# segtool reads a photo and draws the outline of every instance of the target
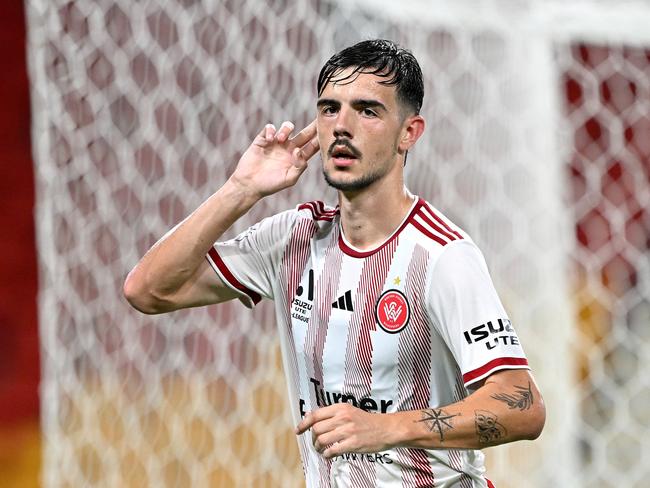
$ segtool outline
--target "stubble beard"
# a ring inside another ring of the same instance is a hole
[[[323,165],[323,175],[326,182],[330,187],[343,192],[356,192],[366,189],[385,176],[390,172],[390,165],[387,160],[384,164],[373,165],[367,173],[361,175],[355,179],[340,181],[336,180],[329,174],[328,174]],[[397,153],[397,147],[395,147],[394,152],[395,156]]]
[[[334,180],[323,168],[323,175],[326,182],[330,187],[343,192],[356,192],[367,188],[380,179],[386,174],[386,172],[377,170],[370,172],[352,180],[346,181],[340,181]]]
[[[390,172],[390,165],[386,160],[383,164],[370,165],[371,167],[367,173],[348,181],[337,181],[328,174],[323,164],[323,175],[326,182],[330,187],[343,192],[357,192],[366,189]],[[395,143],[393,149],[393,156],[398,154],[397,143]],[[327,157],[327,154],[323,154],[323,158]]]

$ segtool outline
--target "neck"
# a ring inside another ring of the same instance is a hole
[[[393,233],[405,218],[414,201],[414,197],[404,186],[402,178],[398,184],[388,178],[382,178],[366,189],[356,192],[345,193],[339,191],[339,201],[342,230],[347,241],[355,247],[361,250],[371,249],[381,244]]]

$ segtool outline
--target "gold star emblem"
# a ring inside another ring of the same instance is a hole
[[[394,280],[394,284],[396,285],[400,285],[401,281],[400,277],[398,275]]]

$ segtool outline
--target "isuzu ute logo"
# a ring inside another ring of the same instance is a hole
[[[406,297],[401,291],[394,289],[386,291],[382,294],[377,302],[375,313],[377,322],[383,330],[389,333],[397,333],[404,329],[408,323],[410,316],[410,308]]]

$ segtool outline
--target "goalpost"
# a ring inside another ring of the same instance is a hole
[[[44,486],[302,486],[303,479],[289,418],[272,306],[264,303],[251,312],[234,303],[154,317],[139,315],[122,299],[121,286],[126,274],[148,247],[222,184],[256,132],[265,124],[290,118],[299,126],[313,118],[316,78],[321,65],[333,52],[364,38],[384,36],[413,50],[424,71],[426,133],[409,157],[406,182],[411,190],[431,201],[471,234],[484,252],[499,292],[516,326],[547,404],[548,424],[539,440],[487,449],[489,475],[498,487],[642,487],[650,469],[642,464],[650,389],[641,372],[650,355],[650,271],[647,261],[650,224],[650,9],[648,2],[496,0],[412,1],[364,0],[27,0],[37,196],[36,220],[40,267],[39,309],[42,359],[42,422],[44,437]],[[229,236],[265,216],[315,198],[333,201],[334,194],[326,188],[315,160],[296,188],[264,200],[234,226]]]

